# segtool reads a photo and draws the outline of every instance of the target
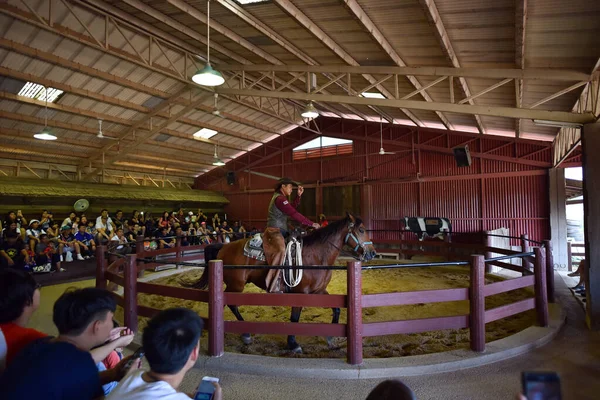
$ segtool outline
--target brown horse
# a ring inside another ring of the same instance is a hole
[[[303,238],[302,256],[304,269],[301,282],[296,286],[288,289],[288,293],[321,294],[328,294],[327,288],[332,276],[332,270],[316,269],[311,269],[310,266],[332,266],[342,249],[358,259],[367,261],[373,259],[376,254],[371,241],[360,218],[347,214],[346,218],[332,223],[326,227],[314,231]],[[210,245],[205,248],[205,258],[206,266],[212,259],[221,259],[225,265],[265,265],[265,263],[245,256],[243,252],[244,245],[249,239],[223,244]],[[267,269],[223,269],[223,279],[226,286],[225,292],[242,292],[247,283],[252,283],[267,291],[266,283]],[[267,231],[263,236],[263,243],[265,250],[274,245],[273,241],[282,240],[281,234],[273,235]],[[205,268],[200,280],[191,286],[206,290],[209,280],[209,268]],[[295,340],[295,336],[289,335],[287,341],[289,349],[296,353],[301,353],[302,349]],[[290,322],[298,322],[303,307],[292,307]],[[236,305],[227,305],[239,321],[244,321]],[[333,308],[333,316],[332,323],[339,323],[340,308]],[[245,344],[250,344],[252,340],[250,334],[246,333],[241,336]],[[331,338],[327,338],[328,346],[332,346]]]

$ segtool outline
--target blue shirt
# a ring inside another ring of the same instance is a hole
[[[89,352],[82,351],[72,344],[64,342],[51,342],[48,337],[33,342],[22,350],[13,360],[0,377],[0,400],[23,400],[27,399],[48,400],[84,400],[93,399],[103,395],[98,370]]]
[[[90,233],[84,232],[82,235],[82,233],[78,231],[75,235],[75,239],[85,244],[86,246],[92,239],[93,241],[93,237]]]

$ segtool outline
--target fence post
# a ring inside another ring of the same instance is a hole
[[[485,247],[492,247],[492,237],[487,233],[489,232],[485,232],[485,237],[484,241]],[[486,274],[488,274],[492,272],[492,265],[486,262],[485,266],[485,270]],[[492,257],[492,252],[488,251],[486,251],[484,255],[485,255],[485,259],[491,259]]]
[[[400,258],[401,260],[405,260],[406,259],[406,255],[404,253],[405,247],[404,242],[405,238],[405,234],[403,230],[400,234],[400,242],[401,240],[400,247]]]
[[[447,261],[450,261],[451,247],[451,240],[450,233],[446,232],[444,235],[445,248],[446,258]]]
[[[211,260],[209,263],[209,322],[209,356],[219,357],[224,354],[224,318],[223,313],[224,305],[223,282],[223,260]]]
[[[569,273],[570,272],[572,272],[572,245],[570,241],[568,241],[567,244],[567,251],[568,262],[567,264]]]
[[[521,248],[523,253],[526,253],[531,251],[529,247],[528,236],[527,234],[522,234],[521,236],[520,234],[521,242]],[[531,271],[532,270],[531,265],[526,259],[527,258],[521,258],[522,267],[527,269]],[[526,275],[523,272],[522,276]]]
[[[548,313],[548,302],[546,276],[545,254],[541,249],[536,247],[534,250],[535,254],[534,273],[535,303],[536,311],[539,325],[543,327],[547,327],[549,318]]]
[[[176,263],[176,267],[177,269],[181,269],[180,262],[181,264],[182,258],[182,251],[181,240],[181,236],[177,236],[176,241],[176,247],[175,245],[176,253],[176,257],[175,255]]]
[[[553,252],[552,245],[550,240],[544,240],[545,251],[546,265],[547,292],[547,297],[550,304],[555,302],[554,294],[555,290],[554,283],[554,269]]]
[[[361,262],[357,261],[348,261],[347,264],[347,345],[347,362],[352,365],[359,365],[363,363],[363,351],[362,334],[363,330],[362,317],[362,287]]]
[[[469,323],[470,331],[470,344],[471,350],[482,353],[485,349],[485,300],[484,287],[485,283],[484,264],[484,255],[471,255],[470,285],[469,291],[470,309]]]
[[[145,258],[143,257],[144,249],[144,236],[142,235],[137,235],[136,238],[136,258],[139,259]],[[144,276],[145,270],[146,269],[140,269],[142,270],[138,270],[137,274],[138,278],[142,278]]]
[[[107,268],[105,255],[106,247],[102,245],[98,245],[96,249],[96,288],[103,289],[107,289],[107,281],[105,277],[106,268]]]
[[[124,267],[124,320],[125,326],[135,332],[137,331],[138,320],[137,315],[137,259],[135,254],[131,254],[126,257]]]

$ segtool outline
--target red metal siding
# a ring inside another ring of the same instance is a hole
[[[260,227],[264,226],[274,180],[241,171],[248,168],[254,171],[276,176],[289,176],[317,189],[316,204],[319,213],[323,199],[319,200],[320,186],[341,185],[371,185],[371,193],[369,208],[372,229],[399,229],[401,216],[437,216],[450,218],[456,232],[477,232],[506,227],[515,235],[526,233],[533,239],[540,240],[549,238],[548,184],[545,171],[551,164],[551,148],[548,143],[421,128],[383,125],[384,150],[398,154],[379,156],[379,124],[319,117],[318,122],[322,134],[354,140],[352,155],[292,162],[292,148],[310,140],[312,133],[297,129],[270,143],[268,149],[257,149],[222,168],[199,177],[196,187],[224,191],[231,203],[226,209],[231,216]],[[451,149],[467,144],[473,154],[471,167],[457,168]],[[232,186],[224,185],[225,169],[237,169],[237,184]],[[375,238],[396,238],[398,233],[376,233]],[[276,151],[284,147],[283,153]]]

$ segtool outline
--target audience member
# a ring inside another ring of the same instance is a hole
[[[3,392],[3,399],[10,400],[35,399],[54,400],[81,400],[94,399],[103,395],[102,384],[114,381],[120,381],[127,372],[126,365],[129,358],[124,358],[115,368],[99,373],[89,350],[105,342],[113,329],[113,314],[116,308],[116,303],[111,293],[105,290],[93,288],[85,288],[64,293],[54,304],[53,319],[60,335],[53,339],[46,338],[35,340],[23,349],[12,361],[0,377],[0,386]],[[132,363],[132,368],[139,368],[139,363]]]
[[[94,256],[96,250],[96,246],[93,235],[86,231],[87,227],[83,220],[78,227],[78,231],[75,235],[75,239],[80,247],[80,251],[84,259],[88,259]]]
[[[369,394],[365,400],[416,400],[416,396],[411,389],[399,380],[385,380],[376,386]]]
[[[41,229],[45,231],[53,225],[53,216],[51,212],[47,210],[42,210],[42,215],[40,221],[40,225]]]
[[[41,234],[46,233],[40,227],[40,221],[33,219],[29,222],[29,228],[26,232],[30,250],[34,250],[39,242],[39,238]]]
[[[112,220],[114,224],[116,229],[121,228],[125,229],[124,228],[123,214],[122,210],[117,210],[117,212],[115,214],[115,218]]]
[[[321,213],[319,216],[319,224],[322,228],[327,226],[329,224],[326,218],[325,214]]]
[[[230,242],[233,237],[233,233],[234,233],[233,229],[229,226],[227,220],[223,221],[219,229],[219,233],[221,233],[223,243],[227,243]]]
[[[20,236],[14,231],[10,231],[6,233],[5,238],[0,248],[0,262],[2,267],[8,267],[23,268],[25,264],[30,262],[29,256],[22,240],[20,240]]]
[[[190,244],[189,239],[187,235],[188,233],[183,231],[183,229],[179,225],[175,230],[175,236],[179,238],[180,238],[181,247],[182,246],[189,246]]]
[[[35,248],[35,260],[38,268],[33,272],[44,272],[55,271],[62,272],[65,270],[61,268],[60,255],[55,246],[53,246],[47,234],[42,234],[40,237],[40,241]]]
[[[128,241],[124,234],[123,228],[118,228],[115,233],[115,234],[111,239],[111,244],[108,251],[112,251],[122,255],[129,254],[130,250],[129,246],[127,245]]]
[[[97,221],[95,227],[97,231],[97,239],[99,244],[103,244],[108,242],[111,240],[113,229],[113,225],[109,217],[103,215],[99,217],[99,223],[97,218]]]
[[[165,227],[161,227],[158,232],[156,236],[158,240],[159,247],[160,249],[165,248],[170,248],[175,246],[176,242],[174,237],[170,236],[169,235],[169,228]]]
[[[1,269],[0,274],[0,375],[17,354],[26,346],[33,341],[48,336],[44,333],[26,327],[31,316],[39,306],[40,300],[40,293],[39,286],[31,275],[22,270],[12,269]]]
[[[75,212],[70,212],[69,216],[63,220],[61,226],[74,226],[77,216]]]
[[[58,239],[59,249],[59,253],[61,256],[61,261],[69,262],[73,262],[73,253],[74,251],[78,260],[84,260],[81,254],[81,250],[79,244],[73,235],[71,226],[66,225],[61,227],[61,233]]]
[[[190,396],[177,390],[189,370],[193,367],[199,356],[200,344],[200,338],[203,325],[202,319],[193,311],[183,308],[173,308],[162,311],[150,320],[144,331],[142,340],[146,358],[150,366],[150,371],[136,371],[126,376],[112,392],[108,400],[141,400],[152,399],[189,400]],[[212,400],[222,400],[222,394],[220,386],[215,383],[215,392]]]
[[[158,228],[164,228],[168,226],[169,224],[169,213],[168,211],[164,211],[161,218],[159,219],[158,224]]]

